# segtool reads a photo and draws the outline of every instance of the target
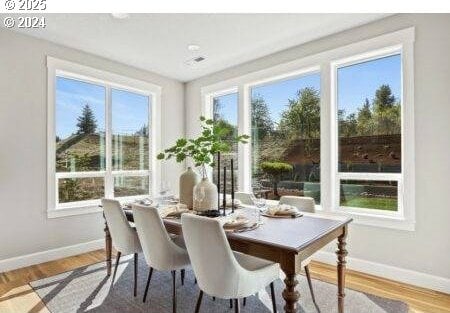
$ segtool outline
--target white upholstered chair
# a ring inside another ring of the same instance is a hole
[[[253,197],[254,197],[252,193],[240,192],[235,192],[235,198],[241,201],[242,204],[247,205],[254,205],[254,202]]]
[[[276,307],[273,282],[279,278],[279,264],[251,256],[240,253],[233,253],[230,247],[221,223],[218,220],[189,214],[183,214],[181,219],[182,221],[182,228],[187,248],[191,261],[192,266],[200,288],[200,292],[196,306],[196,313],[199,311],[204,292],[212,296],[227,299],[234,299],[235,312],[240,312],[239,299],[250,296],[270,285],[274,312],[276,312]]]
[[[296,207],[300,211],[312,213],[316,212],[315,211],[315,204],[314,199],[310,197],[288,196],[282,196],[279,201],[279,204],[285,204],[290,205]],[[316,304],[316,302],[313,289],[312,282],[309,269],[309,264],[312,258],[310,257],[303,261],[302,261],[301,265],[304,269],[307,279],[309,287],[313,302]]]
[[[149,267],[149,273],[143,300],[145,302],[152,274],[154,269],[162,271],[171,271],[172,275],[173,291],[173,312],[176,312],[176,270],[181,270],[183,283],[184,268],[190,265],[189,256],[185,248],[182,235],[174,238],[169,235],[164,225],[157,208],[138,205],[133,205],[132,207],[135,224],[142,247],[145,259]]]
[[[134,254],[134,295],[136,298],[137,292],[137,279],[138,257],[138,253],[142,251],[138,236],[135,229],[131,227],[119,202],[117,200],[107,199],[102,199],[102,203],[104,214],[112,239],[113,245],[117,252],[116,262],[112,279],[111,286],[113,286],[121,255]]]

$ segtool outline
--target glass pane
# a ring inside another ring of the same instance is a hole
[[[339,171],[344,172],[392,172],[397,173],[401,172],[401,55],[394,55],[374,60],[340,68],[337,73],[338,79],[338,93]]]
[[[58,181],[59,203],[62,203],[78,201],[100,199],[104,196],[104,178],[100,177],[96,177],[94,178],[67,178],[59,179]]]
[[[56,77],[56,100],[55,104],[56,140],[56,172],[70,172],[99,171],[105,169],[105,88],[94,84],[66,78],[62,77]]]
[[[283,195],[309,196],[314,198],[316,203],[320,203],[320,74],[315,73],[299,77],[252,88],[251,93],[252,181],[254,188],[261,189],[266,192],[270,199],[277,199]]]
[[[114,197],[121,197],[141,195],[149,195],[149,176],[133,176],[135,177],[127,176],[120,176],[114,178]]]
[[[380,181],[358,180],[341,180],[340,191],[340,205],[348,207],[364,208],[393,211],[397,211],[398,205],[398,187],[396,181]]]
[[[219,122],[221,125],[229,130],[224,139],[230,143],[231,147],[231,151],[226,153],[221,153],[221,158],[220,162],[221,170],[221,186],[223,183],[223,167],[227,166],[227,176],[226,187],[229,192],[231,189],[231,159],[233,159],[234,175],[235,190],[239,190],[238,183],[238,146],[236,143],[232,143],[232,139],[238,135],[238,92],[225,95],[213,98],[213,116],[214,120]],[[217,179],[217,166],[213,172],[213,180],[215,184],[218,184]],[[217,160],[217,156],[214,156],[214,160],[217,165]]]
[[[149,166],[149,97],[127,91],[112,89],[112,162],[113,170],[147,170]]]

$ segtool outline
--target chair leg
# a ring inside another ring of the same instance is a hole
[[[195,311],[195,313],[198,313],[200,309],[201,304],[203,295],[203,291],[201,289],[197,300]]]
[[[246,306],[246,297],[244,297],[243,300],[243,306]]]
[[[118,267],[121,255],[121,252],[117,252],[115,268],[114,269],[113,276],[111,282],[111,287],[112,287],[114,282]]]
[[[315,296],[314,293],[313,289],[312,282],[308,265],[304,267],[305,272],[307,279],[310,291],[312,299],[314,304],[316,304]]]
[[[174,269],[172,272],[173,289],[173,313],[176,313],[176,272]]]
[[[240,308],[239,299],[235,298],[237,299],[234,299],[234,301],[235,313],[240,313]]]
[[[231,299],[229,300],[230,304],[229,302],[230,308],[233,308],[233,299]]]
[[[154,268],[150,267],[149,272],[148,279],[147,281],[145,290],[143,300],[144,304],[146,301],[146,299],[150,283],[152,277],[153,269]]]
[[[184,286],[185,274],[185,269],[181,269],[181,282],[182,286]]]
[[[270,285],[271,292],[271,296],[273,309],[273,313],[277,313],[276,302],[274,287],[274,283],[272,282]]]
[[[138,254],[136,253],[134,253],[134,289],[133,294],[135,298],[137,295],[137,285],[138,267]]]

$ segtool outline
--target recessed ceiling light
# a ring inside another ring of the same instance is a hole
[[[189,44],[187,47],[188,50],[191,51],[198,51],[200,48],[200,46],[195,44]]]
[[[130,17],[130,14],[128,13],[111,13],[112,17],[118,19],[126,19]]]

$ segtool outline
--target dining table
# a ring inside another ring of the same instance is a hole
[[[331,242],[337,239],[337,247],[336,251],[337,259],[337,301],[339,313],[344,313],[346,255],[347,256],[346,240],[348,232],[348,226],[352,219],[345,216],[334,216],[317,213],[308,213],[304,212],[301,217],[291,218],[280,218],[259,216],[260,226],[244,232],[226,232],[231,248],[236,251],[278,263],[285,275],[282,296],[285,301],[284,311],[290,313],[297,312],[300,295],[296,287],[298,283],[297,276],[301,270],[301,263],[316,252]],[[104,229],[105,235],[107,275],[111,275],[112,241],[106,219]],[[182,235],[181,218],[163,218],[164,225],[169,233]],[[248,214],[257,209],[250,206],[243,206],[243,208],[235,210],[235,214],[243,213]],[[124,211],[128,221],[133,222],[132,210],[125,207]]]

